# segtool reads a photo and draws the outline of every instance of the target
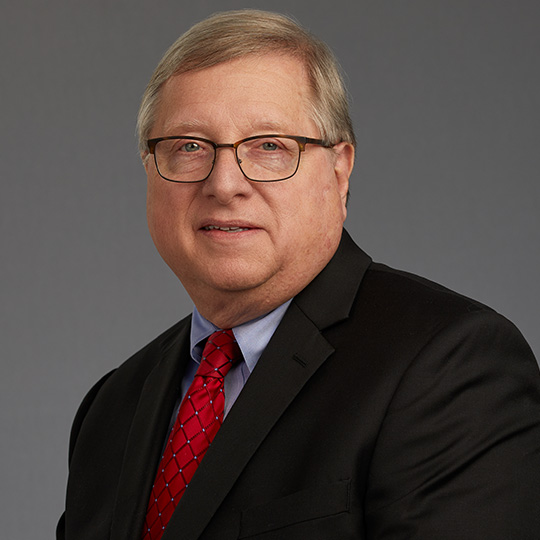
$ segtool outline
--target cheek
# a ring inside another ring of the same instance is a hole
[[[149,183],[147,193],[146,207],[148,227],[153,240],[158,249],[168,242],[172,241],[176,231],[181,229],[180,217],[184,214],[177,209],[178,201],[175,202],[174,193],[169,193],[168,186],[161,186]]]
[[[154,187],[149,184],[147,192],[146,205],[146,210],[148,226],[152,237],[154,241],[158,240],[158,234],[161,227],[161,223],[165,217],[164,213],[160,208],[159,196],[158,196]]]
[[[335,182],[331,178],[326,182],[314,187],[309,201],[307,211],[309,214],[305,219],[306,226],[303,228],[309,228],[309,235],[314,246],[322,252],[327,253],[335,249],[340,237],[345,217],[343,207],[343,203]]]
[[[342,214],[342,206],[341,199],[337,190],[335,183],[330,180],[317,186],[312,188],[311,198],[309,202],[310,221],[316,223],[318,228],[328,231],[337,223],[343,221]]]
[[[332,230],[336,228],[336,206],[335,195],[331,189],[321,186],[310,186],[308,189],[289,197],[287,201],[287,213],[281,216],[282,240],[288,247],[294,257],[305,256],[306,252],[325,248],[329,237],[333,236]]]
[[[294,188],[279,194],[279,220],[281,227],[288,229],[285,234],[289,239],[303,237],[308,242],[319,241],[327,235],[334,236],[334,228],[340,230],[344,219],[342,201],[338,191],[336,183],[332,175],[332,169],[327,161],[319,162],[317,167],[313,167],[311,171],[304,176],[298,178]],[[287,241],[286,237],[282,239]]]

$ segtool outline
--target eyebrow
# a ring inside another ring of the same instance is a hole
[[[180,135],[185,134],[187,135],[194,131],[206,132],[210,131],[207,123],[194,119],[164,125],[164,131],[170,135]],[[282,124],[271,120],[258,120],[249,126],[250,136],[251,134],[284,133],[289,128],[284,128]]]
[[[180,133],[180,134],[184,133],[188,133],[191,131],[202,129],[206,127],[204,123],[197,120],[192,120],[171,124],[165,123],[164,130],[167,132],[171,131]]]
[[[277,122],[270,120],[259,120],[250,126],[255,130],[253,131],[270,132],[282,132],[284,128],[282,123]]]

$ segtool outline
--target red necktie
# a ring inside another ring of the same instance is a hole
[[[148,505],[146,518],[142,536],[143,540],[159,540],[174,510],[223,421],[224,405],[224,377],[240,354],[238,346],[231,330],[219,330],[210,336],[204,348],[201,363],[179,409],[177,417],[160,462]]]

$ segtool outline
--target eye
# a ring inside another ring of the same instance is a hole
[[[275,143],[266,141],[261,144],[261,148],[266,151],[274,151],[278,149],[278,145]]]
[[[195,152],[201,149],[201,147],[197,142],[191,141],[184,144],[180,147],[180,151],[185,152]]]

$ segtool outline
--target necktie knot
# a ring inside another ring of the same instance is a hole
[[[204,348],[200,366],[197,372],[197,376],[221,378],[225,377],[229,370],[240,355],[240,350],[233,333],[230,328],[225,330],[219,330],[213,333],[208,339]]]

